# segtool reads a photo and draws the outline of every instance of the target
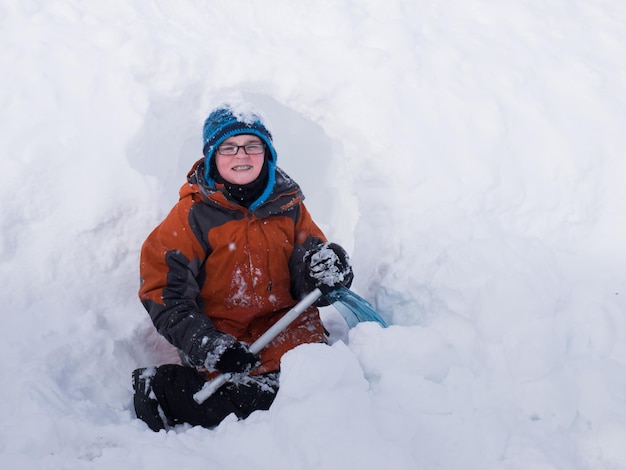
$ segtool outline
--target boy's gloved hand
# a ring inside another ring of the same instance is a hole
[[[350,287],[354,276],[352,268],[350,264],[348,255],[342,247],[334,243],[324,243],[306,253],[304,257],[304,262],[307,269],[307,275],[311,284],[319,288],[323,291],[328,291],[341,286]]]
[[[215,364],[215,368],[219,371],[223,373],[248,374],[259,362],[259,356],[251,352],[246,345],[240,342],[235,342],[226,348]]]

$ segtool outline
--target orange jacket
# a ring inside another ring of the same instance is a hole
[[[139,296],[159,332],[181,351],[181,356],[191,365],[201,368],[207,358],[219,351],[220,345],[214,343],[215,330],[230,334],[240,341],[251,344],[303,296],[307,287],[303,280],[302,256],[307,249],[326,241],[324,234],[313,221],[304,204],[301,189],[281,170],[276,168],[276,183],[268,200],[252,212],[229,199],[219,188],[209,187],[203,182],[204,160],[199,160],[193,167],[180,191],[180,199],[165,219],[148,237],[142,246],[140,267],[141,281]],[[311,307],[261,352],[261,364],[251,374],[259,374],[279,369],[281,355],[300,344],[325,341],[324,331],[317,308]]]

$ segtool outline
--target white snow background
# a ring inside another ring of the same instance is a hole
[[[160,1],[0,0],[0,467],[4,469],[436,469],[625,469],[626,463],[626,3],[620,0],[522,0]],[[274,134],[281,166],[302,185],[314,217],[330,238],[348,248],[356,271],[354,291],[370,301],[392,327],[363,323],[349,331],[332,307],[323,311],[334,344],[302,346],[283,360],[282,388],[272,408],[242,421],[229,418],[214,430],[185,427],[155,434],[133,415],[130,373],[136,367],[173,361],[172,349],[156,335],[137,297],[139,245],[174,204],[189,167],[201,156],[201,127],[211,108],[226,99],[246,99],[265,112]]]

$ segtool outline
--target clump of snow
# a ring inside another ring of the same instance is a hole
[[[236,117],[238,121],[243,122],[248,124],[252,124],[258,121],[264,125],[271,133],[271,130],[266,114],[250,101],[244,100],[240,98],[240,99],[222,103],[217,105],[216,107],[227,109]]]
[[[0,280],[3,308],[0,344],[0,467],[5,468],[95,468],[354,469],[386,468],[577,469],[626,467],[626,275],[625,159],[626,137],[626,11],[619,0],[552,2],[345,0],[337,2],[199,2],[119,1],[105,2],[6,0],[0,4],[0,160]],[[310,211],[331,240],[347,248],[356,274],[352,289],[370,301],[391,325],[361,324],[348,331],[331,307],[322,312],[334,344],[298,347],[284,358],[280,392],[272,408],[240,422],[230,418],[213,430],[182,426],[155,434],[132,414],[132,369],[179,361],[176,352],[155,333],[137,297],[139,249],[144,239],[172,207],[191,164],[202,156],[202,124],[213,107],[224,102],[250,102],[270,120],[281,167],[303,187]]]
[[[342,285],[343,282],[350,273],[349,264],[344,264],[340,259],[338,255],[329,243],[325,243],[308,256],[309,274],[311,278],[315,280],[321,285],[332,287]]]

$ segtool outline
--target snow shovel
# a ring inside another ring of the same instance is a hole
[[[279,320],[273,325],[249,347],[250,352],[257,354],[302,313],[322,296],[321,290],[316,288],[306,296],[291,309]],[[201,404],[212,395],[225,383],[227,383],[233,374],[227,373],[219,375],[205,383],[199,391],[193,395],[194,400],[199,404]]]
[[[354,327],[358,322],[374,322],[379,323],[385,329],[388,325],[373,308],[371,304],[347,288],[345,287],[340,287],[324,294],[324,297],[333,304],[333,305],[342,316],[350,328]]]

